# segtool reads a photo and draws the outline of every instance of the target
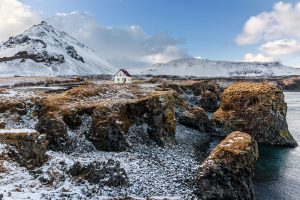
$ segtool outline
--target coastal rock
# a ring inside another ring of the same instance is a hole
[[[170,88],[174,90],[179,94],[174,96],[179,98],[180,99],[176,98],[175,102],[178,102],[179,108],[182,106],[186,106],[185,103],[189,106],[198,106],[203,108],[207,111],[211,112],[217,110],[219,106],[220,96],[222,90],[220,86],[220,85],[213,81],[181,81],[183,82],[169,83],[165,83],[160,86],[162,88],[167,89],[165,88]],[[182,102],[183,98],[186,102],[187,103]]]
[[[65,147],[69,141],[69,139],[66,126],[62,119],[54,114],[50,113],[46,114],[41,117],[36,125],[36,130],[40,132],[41,134],[45,134],[46,138],[49,142],[49,149],[56,151],[62,151]]]
[[[222,95],[221,107],[212,115],[212,121],[217,128],[225,135],[233,131],[237,130],[249,133],[258,143],[277,146],[297,146],[296,142],[289,131],[286,119],[287,110],[287,106],[284,100],[284,96],[283,91],[274,86],[263,83],[235,83],[227,88]]]
[[[78,180],[83,179],[88,181],[91,183],[97,184],[103,186],[117,187],[118,186],[125,186],[129,185],[129,181],[126,173],[124,169],[120,167],[120,163],[117,161],[111,160],[106,161],[108,162],[103,162],[95,161],[86,165],[85,166],[78,162],[77,162],[73,165],[69,171],[69,174],[78,179]]]
[[[175,143],[175,135],[176,125],[174,112],[173,97],[171,93],[167,92],[161,93],[159,92],[140,99],[130,101],[120,102],[109,107],[107,106],[98,106],[94,111],[92,118],[92,125],[91,130],[87,135],[87,139],[93,143],[98,150],[111,151],[124,151],[128,145],[126,139],[130,127],[141,124],[146,124],[148,128],[146,130],[151,140],[162,146],[166,144],[171,144]]]
[[[200,166],[197,173],[196,182],[196,193],[200,199],[207,200],[219,199],[220,200],[232,199],[249,200],[254,199],[253,183],[252,182],[253,172],[258,155],[258,148],[256,143],[251,136],[245,133],[236,131],[232,133],[223,140],[210,154]]]
[[[185,126],[199,130],[201,132],[210,132],[213,130],[212,125],[207,115],[206,114],[204,109],[200,107],[193,107],[182,113],[179,118],[179,123]]]
[[[199,105],[207,111],[212,112],[216,111],[218,109],[219,105],[219,98],[217,94],[217,93],[209,91],[204,91],[201,95],[197,97],[197,104]]]
[[[20,165],[30,169],[41,166],[47,159],[47,155],[46,154],[48,142],[45,135],[41,135],[37,131],[29,129],[0,129],[0,143],[7,144],[6,149],[3,153],[7,155],[1,155],[2,158],[6,157],[12,159],[20,164]]]

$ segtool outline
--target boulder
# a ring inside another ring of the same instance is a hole
[[[199,197],[199,199],[208,200],[212,200],[216,199],[223,200],[231,199],[248,200],[254,199],[254,192],[252,180],[253,173],[258,155],[258,149],[257,144],[250,135],[242,132],[233,132],[222,141],[210,154],[200,166],[197,172],[196,183],[196,193]]]
[[[213,131],[212,125],[204,109],[200,107],[193,107],[182,113],[179,118],[179,123],[185,126],[199,130],[201,132],[209,132]]]
[[[213,114],[212,119],[213,124],[225,135],[236,130],[249,133],[258,143],[270,145],[283,146],[297,146],[296,142],[289,131],[286,119],[287,109],[287,105],[284,100],[284,96],[283,91],[274,86],[263,83],[235,83],[227,88],[222,95],[221,107]]]
[[[6,149],[3,153],[7,155],[1,155],[2,158],[7,157],[14,160],[20,164],[20,165],[30,169],[41,166],[47,159],[47,155],[46,154],[48,142],[45,135],[41,135],[41,134],[34,130],[28,129],[0,129],[0,143],[7,144]]]
[[[118,161],[110,160],[106,161],[108,162],[103,162],[95,161],[86,165],[82,165],[81,163],[77,162],[72,166],[68,172],[70,174],[78,180],[82,179],[86,180],[91,183],[97,184],[103,186],[117,187],[118,186],[125,186],[129,185],[129,181],[126,173],[124,169],[120,167],[120,163]]]
[[[46,135],[46,138],[49,142],[49,149],[56,151],[62,151],[66,146],[70,140],[68,136],[67,129],[67,127],[62,119],[58,116],[54,114],[50,113],[49,113],[47,114],[46,114],[41,117],[36,125],[35,129],[41,133]]]

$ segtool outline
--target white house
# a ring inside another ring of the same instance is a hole
[[[124,69],[120,69],[115,75],[114,79],[115,83],[131,83],[132,81],[132,77],[127,70]]]

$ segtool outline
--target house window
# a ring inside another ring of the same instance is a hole
[[[116,80],[119,81],[119,78]]]

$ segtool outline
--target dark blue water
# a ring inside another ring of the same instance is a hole
[[[258,200],[300,200],[300,148],[299,146],[296,148],[284,148],[264,147],[260,147],[260,158],[258,159],[257,166],[255,172],[255,177],[254,181],[255,186],[256,198]],[[288,110],[287,119],[290,131],[300,146],[300,92],[285,92],[285,99],[288,105]]]

